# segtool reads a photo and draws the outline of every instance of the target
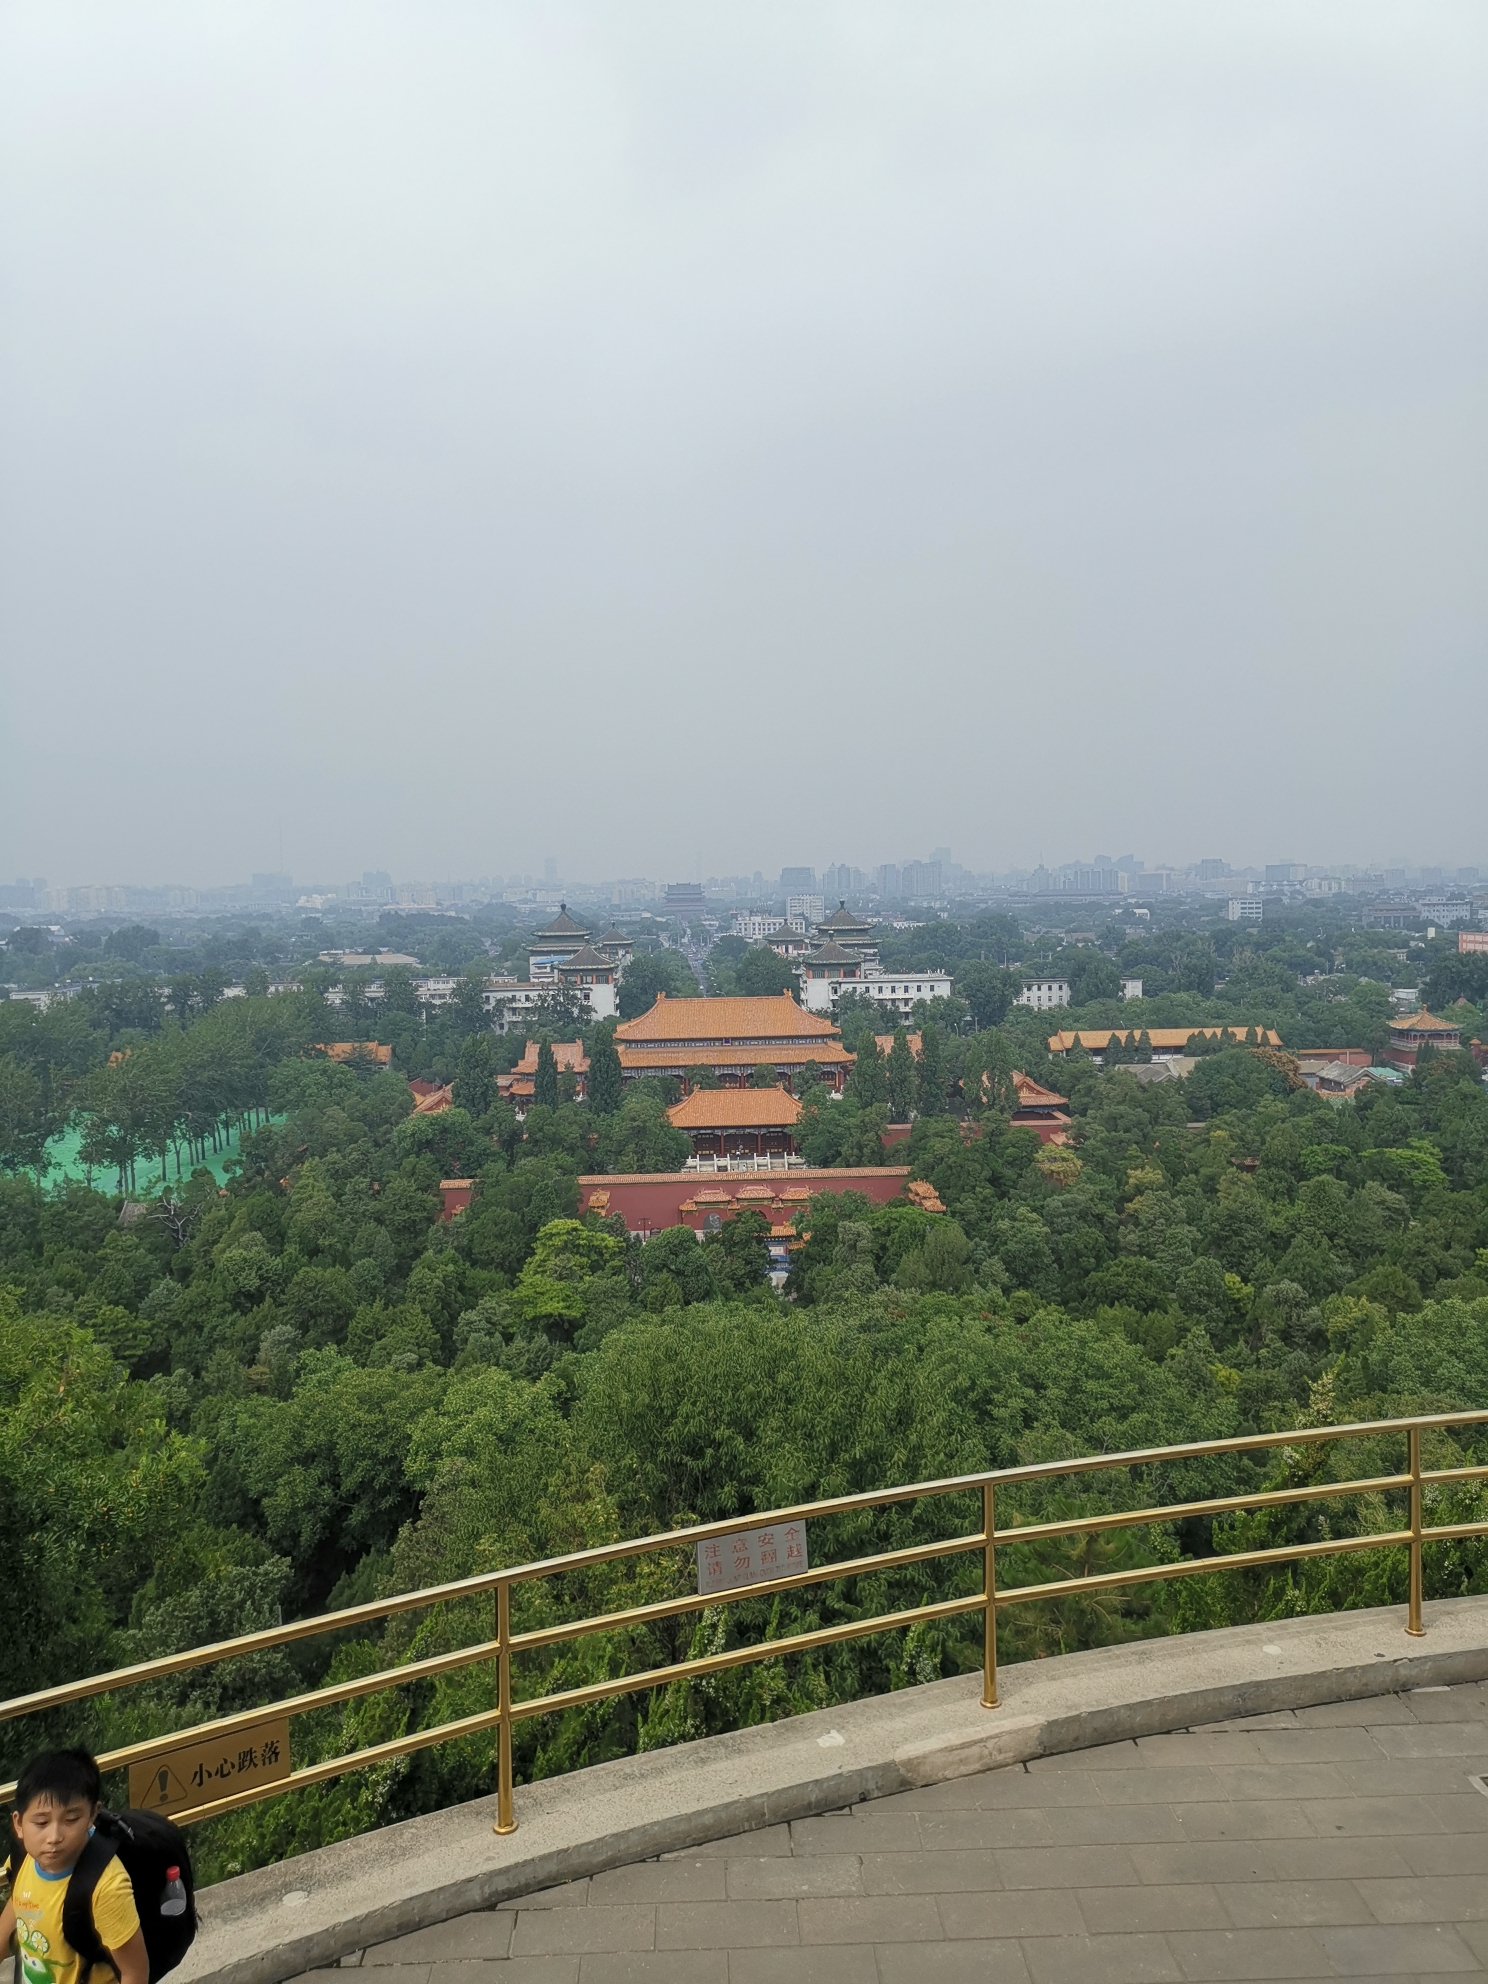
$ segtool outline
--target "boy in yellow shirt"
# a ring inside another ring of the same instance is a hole
[[[64,1938],[63,1913],[70,1878],[92,1832],[100,1801],[101,1785],[97,1764],[85,1749],[48,1753],[32,1760],[19,1778],[12,1817],[19,1866],[14,1873],[10,1900],[0,1914],[0,1951],[15,1937],[18,1949],[18,1984],[91,1984],[113,1984],[102,1964],[89,1967]],[[116,1856],[101,1871],[91,1899],[92,1920],[118,1984],[148,1984],[149,1960],[128,1875]]]

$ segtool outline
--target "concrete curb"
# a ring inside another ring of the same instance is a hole
[[[201,1934],[177,1976],[183,1984],[276,1984],[375,1943],[580,1876],[884,1795],[1030,1759],[1247,1715],[1488,1678],[1488,1598],[1441,1601],[1428,1607],[1424,1640],[1405,1636],[1403,1608],[1306,1618],[1113,1647],[1003,1669],[999,1710],[981,1709],[979,1677],[966,1676],[604,1765],[517,1789],[515,1834],[494,1835],[495,1799],[486,1798],[360,1836],[213,1886],[200,1897]]]

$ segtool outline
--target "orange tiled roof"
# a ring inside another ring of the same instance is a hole
[[[823,1067],[852,1066],[855,1059],[836,1038],[795,1042],[746,1041],[725,1046],[662,1042],[633,1044],[617,1040],[617,1048],[623,1071],[631,1074],[683,1072],[692,1067],[740,1069],[761,1065],[799,1067],[813,1060]]]
[[[1153,1049],[1181,1052],[1196,1035],[1216,1038],[1226,1029],[1221,1023],[1200,1026],[1167,1028],[1116,1028],[1061,1031],[1049,1037],[1048,1048],[1051,1053],[1062,1053],[1078,1045],[1089,1051],[1102,1052],[1115,1034],[1124,1039],[1134,1036],[1139,1040],[1144,1030]],[[1283,1046],[1279,1035],[1272,1029],[1256,1028],[1257,1044],[1277,1048]],[[1247,1027],[1231,1027],[1237,1044],[1244,1045]]]
[[[589,1063],[581,1041],[552,1043],[552,1051],[559,1072],[570,1071],[581,1074],[588,1071]],[[513,1069],[514,1074],[536,1075],[540,1043],[528,1039],[522,1058]]]
[[[886,1058],[892,1049],[894,1038],[894,1034],[874,1035],[880,1054]],[[913,1032],[906,1035],[908,1045],[913,1058],[918,1059],[921,1051],[922,1039],[920,1032]]]
[[[319,1049],[330,1059],[337,1062],[347,1062],[359,1056],[365,1056],[381,1066],[390,1065],[392,1053],[391,1045],[374,1042],[339,1042],[321,1045]]]
[[[1424,1006],[1412,1014],[1386,1022],[1391,1029],[1404,1032],[1437,1032],[1460,1033],[1460,1026],[1456,1023],[1435,1017]]]
[[[437,1088],[430,1093],[422,1096],[417,1100],[411,1113],[425,1115],[440,1113],[454,1106],[453,1085]]]
[[[826,1017],[806,1011],[787,992],[777,997],[670,998],[662,992],[649,1012],[616,1028],[617,1045],[648,1043],[762,1044],[786,1040],[829,1041],[839,1039],[838,1027]]]
[[[688,1132],[740,1128],[793,1128],[800,1117],[802,1106],[799,1100],[779,1086],[767,1089],[744,1089],[696,1090],[665,1112],[674,1126]]]
[[[1015,1071],[1012,1079],[1020,1108],[1063,1108],[1068,1104],[1068,1098],[1045,1088],[1024,1073]]]

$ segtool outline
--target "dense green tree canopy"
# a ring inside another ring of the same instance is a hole
[[[553,1071],[523,1118],[498,1093],[527,1039],[491,1032],[471,1001],[429,1015],[413,1001],[328,1010],[318,989],[218,997],[249,953],[157,946],[121,932],[112,979],[68,1004],[0,1003],[0,1513],[26,1627],[4,1656],[8,1693],[422,1584],[708,1517],[742,1520],[779,1502],[1020,1461],[1436,1407],[1488,1406],[1488,1095],[1470,1054],[1440,1054],[1341,1103],[1301,1087],[1293,1063],[1240,1045],[1251,1026],[1277,1026],[1289,1046],[1366,1044],[1390,1002],[1373,934],[1167,925],[1139,938],[1118,913],[1080,944],[993,917],[884,934],[885,955],[955,966],[966,997],[876,1052],[881,1010],[849,994],[842,1029],[860,1056],[844,1097],[803,1078],[800,1142],[813,1165],[907,1165],[929,1204],[820,1192],[796,1216],[785,1289],[772,1287],[770,1223],[758,1213],[635,1239],[619,1220],[580,1214],[580,1175],[679,1169],[690,1144],[666,1119],[670,1081],[623,1082],[609,1026],[576,1031],[591,1060],[587,1104]],[[527,1777],[976,1666],[975,1625],[951,1621],[521,1726],[517,1766]],[[440,1606],[2,1730],[8,1767],[44,1737],[109,1744],[490,1637],[489,1603]],[[1003,1630],[1007,1660],[1147,1633],[1399,1598],[1403,1560],[1386,1551],[1016,1609]],[[489,1741],[471,1739],[213,1822],[194,1842],[212,1877],[489,1789]],[[871,1593],[849,1581],[532,1657],[520,1685],[561,1685],[727,1643],[969,1590],[964,1558],[897,1571]],[[1062,1542],[1006,1551],[1009,1582],[1368,1528],[1394,1518],[1378,1500],[1117,1533],[1078,1557]],[[1008,1492],[1008,1521],[1108,1507],[1135,1491],[1163,1502],[1301,1480],[1318,1461],[1281,1452]],[[296,1737],[307,1762],[490,1704],[489,1663],[305,1719]],[[1080,984],[1076,1022],[1121,1027],[1126,1047],[1102,1070],[1088,1055],[1050,1056],[1048,1017],[1006,1004],[1013,970],[1041,951]],[[664,1553],[519,1602],[519,1623],[682,1593],[689,1562]],[[940,1503],[824,1522],[812,1534],[815,1561],[975,1526],[977,1509]],[[1150,1028],[1207,1020],[1233,1030],[1183,1081],[1140,1082]],[[1067,1098],[1067,1143],[1010,1126],[1019,1068]],[[631,1009],[693,986],[681,952],[653,951],[626,974]],[[37,1181],[38,1140],[66,1121],[82,1136],[92,1181]],[[1485,1552],[1473,1542],[1428,1553],[1430,1593],[1483,1589]],[[454,1108],[414,1115],[408,1077],[455,1082]],[[480,973],[482,938],[462,927],[441,950],[447,970]],[[384,935],[427,960],[442,935],[432,916]],[[445,1220],[439,1182],[475,1180],[471,1208]],[[376,1039],[393,1055],[329,1060],[325,1043]],[[1470,1520],[1486,1505],[1471,1484],[1432,1504]],[[1441,1444],[1440,1464],[1488,1458],[1472,1434]],[[1144,978],[1140,1003],[1112,996],[1116,972]],[[496,959],[525,932],[487,930]],[[303,984],[323,932],[296,954]]]

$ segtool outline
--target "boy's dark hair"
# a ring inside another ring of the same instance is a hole
[[[48,1796],[61,1805],[79,1799],[96,1806],[101,1799],[101,1780],[99,1768],[92,1754],[85,1748],[76,1748],[43,1753],[31,1759],[18,1778],[13,1809],[22,1814],[40,1797]]]

